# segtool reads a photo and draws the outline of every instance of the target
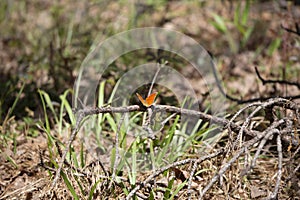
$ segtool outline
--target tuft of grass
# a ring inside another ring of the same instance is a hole
[[[238,2],[238,3],[235,9],[234,14],[233,20],[227,19],[223,17],[220,15],[213,13],[212,15],[214,20],[210,22],[220,33],[224,34],[227,41],[229,45],[230,49],[233,54],[237,54],[239,51],[245,47],[252,33],[253,33],[254,27],[249,25],[249,20],[250,4],[251,2],[252,1],[248,0],[244,2],[245,4],[246,5],[242,6],[243,2],[242,1]],[[235,38],[234,33],[234,32],[238,32],[241,37],[242,38],[240,40]],[[229,30],[228,26],[233,26],[235,30]]]
[[[61,172],[61,175],[68,189],[72,195],[72,196],[75,200],[79,200],[80,199],[77,194],[72,184],[69,180],[69,179],[65,173],[63,172]]]
[[[0,136],[1,140],[0,145],[7,146],[9,141],[11,140],[13,143],[13,152],[16,153],[17,143],[17,133],[14,129],[14,131],[9,130],[9,127],[11,123],[15,123],[14,116],[12,116],[12,114],[15,108],[21,97],[21,95],[23,92],[25,85],[25,83],[23,83],[15,99],[14,100],[12,105],[9,109],[0,127]],[[6,155],[8,161],[15,167],[17,167],[16,163],[13,159],[13,158],[8,155]],[[0,114],[1,115],[2,114],[1,111]],[[1,108],[1,104],[0,106]]]
[[[2,128],[1,128],[3,132],[5,132],[7,123],[10,117],[12,117],[11,115],[13,112],[16,106],[20,99],[21,95],[23,92],[25,85],[25,83],[23,83],[14,101],[12,105],[9,109],[7,113],[5,118],[4,119],[2,124]],[[1,112],[0,114],[2,114]]]
[[[274,38],[276,39],[272,41],[267,50],[267,54],[268,56],[272,56],[274,52],[278,50],[280,46],[282,41],[281,38]]]

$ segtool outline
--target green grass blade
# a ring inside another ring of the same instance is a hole
[[[6,155],[6,159],[17,169],[19,168],[17,164],[16,163],[13,158],[6,154],[4,155]]]
[[[103,180],[101,179],[97,181],[92,187],[89,193],[88,200],[92,200],[93,199],[93,195],[95,191],[95,189],[96,189],[98,184]]]
[[[98,95],[98,102],[97,106],[100,107],[104,105],[104,93],[105,85],[106,81],[102,81],[99,88]],[[97,118],[96,133],[96,137],[98,141],[100,141],[100,133],[102,132],[102,128],[101,124],[103,123],[103,113],[99,113],[101,114],[98,114],[96,118]],[[97,143],[100,144],[99,142]]]
[[[117,125],[114,119],[111,115],[112,114],[106,113],[104,116],[107,121],[109,124],[111,128],[114,133],[117,133]]]
[[[277,48],[279,48],[281,43],[281,39],[279,38],[277,38],[273,41],[272,42],[269,46],[267,52],[268,55],[271,56],[272,56],[275,51],[279,49]]]
[[[74,150],[72,150],[71,154],[74,165],[76,168],[79,168],[79,164],[78,161],[77,156]]]
[[[72,125],[74,126],[76,122],[75,117],[74,115],[70,104],[67,100],[67,95],[72,92],[71,91],[70,89],[69,89],[65,91],[63,95],[60,95],[60,99],[62,104],[61,106],[60,117],[62,117],[63,113],[62,113],[64,109],[65,108],[67,112]],[[60,122],[61,124],[61,119]]]
[[[53,106],[53,103],[52,103],[49,95],[45,92],[41,90],[39,90],[39,92],[41,96],[42,99],[43,97],[45,104],[46,105],[48,106],[52,113],[53,113],[56,124],[60,123],[59,122],[57,115]]]
[[[115,147],[113,148],[112,148],[110,156],[110,165],[111,171],[113,171],[114,165],[114,164],[116,161],[116,151]]]
[[[108,103],[112,103],[114,97],[116,92],[117,92],[118,87],[120,83],[120,81],[118,81],[115,85],[112,92],[111,93],[110,97],[109,98]]]
[[[42,103],[44,114],[45,121],[46,125],[45,129],[47,133],[50,133],[50,126],[48,117],[47,113],[45,99],[44,101],[43,95],[43,91],[39,90],[37,91],[39,92]]]
[[[76,193],[76,192],[71,183],[68,179],[65,173],[63,172],[61,172],[61,175],[67,187],[71,193],[73,197],[75,200],[79,200],[79,198]]]
[[[245,33],[243,35],[242,42],[241,40],[242,46],[243,48],[247,43],[254,29],[252,28],[254,27],[250,27],[248,28],[247,28]]]
[[[186,185],[187,181],[184,181],[184,182],[178,185],[175,191],[174,191],[172,195],[169,199],[171,200],[175,198],[175,197],[184,186]]]
[[[83,143],[81,143],[80,154],[80,160],[81,166],[83,169],[85,165],[85,161],[84,148]]]
[[[137,167],[136,163],[137,161],[137,157],[136,153],[138,152],[136,141],[135,140],[132,146],[132,170],[131,172],[132,176],[131,185],[135,185],[136,183]]]
[[[164,199],[170,199],[170,196],[172,189],[174,181],[174,178],[172,178],[168,183],[168,185],[166,191],[164,195]]]
[[[250,0],[247,0],[246,3],[245,7],[242,13],[241,21],[241,25],[245,27],[247,25],[249,13],[250,7]]]
[[[211,23],[219,32],[224,33],[224,34],[228,32],[228,30],[226,26],[226,24],[222,17],[214,13],[213,14],[214,22],[211,22]]]
[[[23,91],[25,86],[25,83],[23,83],[17,95],[17,96],[14,101],[12,105],[8,111],[8,112],[4,120],[3,124],[5,124],[8,119],[9,119],[17,104],[17,102],[18,102]]]
[[[174,136],[176,128],[179,118],[179,116],[177,116],[171,128],[168,132],[168,134],[162,142],[161,144],[161,148],[162,148],[157,157],[157,163],[160,165],[163,159],[163,155],[164,156],[166,155],[169,148],[170,148],[170,144]]]
[[[235,26],[238,26],[240,19],[240,10],[241,4],[240,0],[237,4],[237,6],[234,13],[234,22]]]

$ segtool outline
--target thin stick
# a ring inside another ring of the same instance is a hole
[[[256,162],[257,159],[260,154],[260,153],[262,150],[262,149],[266,143],[269,138],[274,134],[276,133],[279,134],[279,130],[277,129],[275,129],[271,132],[270,132],[263,137],[254,156],[250,166],[247,166],[246,168],[241,175],[242,176],[246,175],[248,172],[249,171],[255,166]]]
[[[282,149],[281,136],[282,135],[278,134],[277,139],[277,143],[278,159],[278,170],[277,179],[273,194],[271,195],[269,199],[277,199],[278,194],[280,185],[280,183],[282,175],[282,162],[283,158]]]
[[[148,97],[152,92],[152,90],[155,82],[159,73],[161,66],[160,68],[160,64],[158,64],[158,68],[152,80],[150,88],[148,92]]]
[[[284,120],[282,119],[274,123],[261,134],[249,141],[245,143],[241,149],[233,156],[233,158],[228,161],[219,171],[211,180],[209,184],[201,191],[200,192],[200,198],[198,199],[203,199],[203,198],[205,194],[214,184],[227,170],[232,164],[233,163],[245,152],[246,148],[247,148],[253,145],[259,141],[261,138],[262,140],[263,135],[267,134],[270,132],[274,132],[274,129],[284,123]]]
[[[191,200],[191,189],[192,181],[196,171],[198,163],[196,160],[193,164],[192,168],[188,182],[188,189],[187,194],[188,192],[188,200]]]
[[[289,85],[296,86],[299,90],[300,88],[300,83],[296,82],[293,82],[285,80],[276,80],[264,79],[260,74],[256,66],[255,67],[255,71],[258,77],[261,81],[263,84],[264,85],[270,83],[275,83]]]

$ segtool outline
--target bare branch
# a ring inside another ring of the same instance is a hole
[[[207,155],[201,157],[197,159],[187,159],[176,162],[168,165],[159,169],[158,169],[143,182],[135,187],[128,195],[126,198],[126,200],[130,200],[139,189],[147,184],[152,181],[156,177],[165,171],[171,168],[178,166],[183,165],[194,162],[200,163],[208,159],[210,159],[219,155],[225,151],[222,148],[214,153]]]
[[[273,194],[270,197],[270,199],[277,199],[280,185],[282,174],[282,162],[283,158],[282,149],[281,136],[279,133],[277,136],[277,143],[278,159],[278,170],[277,179]]]
[[[263,85],[271,83],[275,83],[289,85],[296,86],[299,90],[300,88],[300,84],[297,82],[293,82],[285,80],[271,80],[262,78],[262,77],[259,72],[256,66],[255,67],[255,71],[259,79],[262,81]]]
[[[207,191],[211,188],[214,184],[227,170],[232,164],[233,163],[244,153],[246,149],[256,143],[263,138],[263,135],[268,134],[271,132],[274,133],[274,129],[284,123],[284,120],[282,119],[275,123],[275,122],[262,133],[264,134],[261,134],[256,137],[245,143],[241,149],[227,162],[211,180],[207,185],[201,192],[200,190],[200,198],[198,199],[202,199]]]

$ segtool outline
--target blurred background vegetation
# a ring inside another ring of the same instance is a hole
[[[257,66],[273,78],[281,78],[299,80],[299,40],[291,34],[284,31],[281,26],[293,28],[294,24],[300,19],[298,6],[293,1],[218,1],[214,2],[206,1],[128,1],[124,0],[118,1],[54,1],[22,0],[18,1],[4,0],[0,2],[0,95],[0,123],[3,121],[23,85],[24,87],[20,99],[11,114],[19,119],[25,116],[31,116],[38,117],[41,109],[37,89],[42,89],[48,92],[53,100],[58,100],[58,96],[67,89],[72,87],[81,63],[93,45],[115,34],[132,28],[152,26],[170,28],[184,33],[194,38],[217,58],[217,65],[224,78],[228,83],[228,91],[239,96],[250,96],[254,94],[249,86],[242,90],[236,87],[236,82],[246,77],[253,84],[255,77],[247,72],[253,72],[253,66]]]

